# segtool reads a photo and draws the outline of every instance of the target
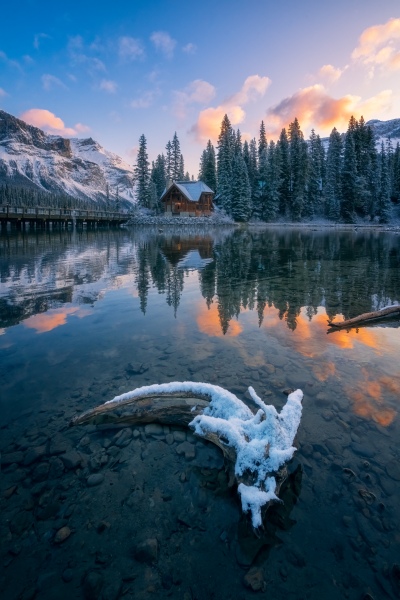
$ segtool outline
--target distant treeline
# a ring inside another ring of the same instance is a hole
[[[118,211],[127,202],[115,200],[100,200],[96,201],[88,199],[78,199],[65,194],[44,192],[6,184],[0,185],[0,205],[8,205],[19,207],[37,207],[39,206],[53,208],[61,208],[72,209],[77,208],[85,210],[101,210]]]

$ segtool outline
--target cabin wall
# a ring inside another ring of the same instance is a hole
[[[188,201],[182,193],[175,189],[169,192],[163,201],[164,209],[165,214],[178,217],[181,216],[185,217],[210,216],[213,210],[212,199],[212,194],[203,194],[198,202]]]

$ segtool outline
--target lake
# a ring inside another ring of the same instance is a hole
[[[370,230],[311,230],[273,227],[266,229],[132,229],[85,231],[3,232],[0,237],[1,527],[2,599],[121,598],[248,599],[258,591],[274,599],[398,598],[400,593],[400,419],[400,332],[398,318],[357,329],[328,332],[327,318],[348,318],[400,302],[400,235]],[[281,493],[283,503],[272,506],[265,515],[263,532],[253,533],[248,516],[242,514],[237,491],[229,487],[220,450],[183,430],[159,426],[118,427],[68,426],[73,416],[141,385],[187,380],[213,383],[226,388],[253,407],[247,388],[251,385],[265,402],[281,409],[289,389],[303,389],[303,415],[295,442],[298,449],[289,466],[290,475]]]

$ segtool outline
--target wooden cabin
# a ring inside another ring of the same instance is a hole
[[[213,201],[214,193],[203,181],[192,181],[188,182],[178,181],[173,181],[168,185],[160,199],[161,204],[163,207],[165,215],[198,217],[196,216],[210,216],[214,210]]]

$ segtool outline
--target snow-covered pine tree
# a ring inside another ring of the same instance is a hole
[[[263,208],[262,218],[266,221],[272,221],[277,217],[279,209],[279,189],[281,181],[280,156],[275,143],[271,140],[268,150],[266,170],[266,197]]]
[[[287,129],[283,128],[280,135],[277,145],[277,149],[279,154],[279,160],[281,172],[281,180],[279,188],[279,213],[283,216],[288,216],[290,209],[291,185],[290,162],[289,142],[286,130]]]
[[[312,128],[308,146],[308,165],[307,190],[304,207],[303,214],[308,217],[311,217],[315,214],[320,214],[322,194],[322,183],[323,157],[321,153],[321,149],[320,138],[316,134],[314,129]]]
[[[168,182],[172,180],[172,173],[173,169],[172,160],[172,145],[171,141],[168,141],[166,145],[165,169],[167,183]]]
[[[171,151],[172,149],[171,158],[171,174],[172,180],[177,181],[182,180],[184,175],[184,168],[182,172],[181,169],[183,166],[183,158],[181,153],[180,144],[176,131],[173,137]]]
[[[225,113],[221,126],[221,129],[218,140],[217,153],[217,196],[219,206],[225,210],[229,214],[231,214],[231,200],[232,178],[232,161],[234,154],[234,146],[235,136],[228,117]]]
[[[267,147],[263,147],[262,151],[258,156],[258,161],[257,184],[255,195],[255,205],[253,206],[253,210],[256,217],[264,220],[268,220],[267,216],[268,212],[267,208],[268,190],[268,154]]]
[[[139,205],[143,207],[149,207],[149,190],[150,174],[147,150],[147,142],[143,133],[139,139],[139,146],[136,164],[134,172],[136,187],[136,196]]]
[[[291,216],[294,221],[300,220],[304,210],[306,191],[307,169],[307,146],[297,118],[289,125],[290,170],[290,208]]]
[[[152,179],[150,179],[149,184],[149,208],[157,210],[158,206],[159,197],[157,193],[157,189],[156,185]]]
[[[396,202],[400,202],[400,144],[398,141],[395,149],[393,157],[393,185],[392,189],[391,196]]]
[[[381,144],[381,149],[379,157],[380,177],[379,177],[378,208],[377,212],[381,223],[388,223],[390,215],[391,202],[390,201],[389,179],[388,160],[383,141]]]
[[[251,202],[251,189],[245,161],[241,153],[236,153],[233,159],[232,166],[231,197],[231,214],[235,221],[246,222],[249,220],[252,211]]]
[[[167,180],[166,171],[166,163],[164,154],[159,154],[156,159],[156,161],[152,163],[151,180],[155,183],[157,196],[159,200],[166,187]]]
[[[210,140],[208,140],[206,148],[203,152],[200,161],[199,180],[203,181],[211,190],[215,191],[217,188],[216,161],[215,154],[215,150]]]
[[[260,157],[261,153],[265,150],[267,150],[268,144],[266,136],[266,133],[264,121],[261,121],[259,136],[258,149],[258,156]]]
[[[346,133],[344,145],[344,150],[343,165],[341,181],[342,196],[341,211],[341,215],[346,222],[353,222],[355,214],[357,195],[357,164],[355,148],[355,141],[353,133],[355,128],[354,125],[355,118],[351,117],[348,129]]]
[[[325,203],[325,215],[330,219],[336,222],[340,219],[341,188],[341,178],[343,155],[343,149],[342,138],[336,128],[333,128],[329,138],[329,144],[327,153],[326,168],[326,180]]]
[[[241,133],[239,129],[237,129],[236,134],[234,148],[234,154],[237,155],[239,154],[243,156],[243,146],[241,137]]]

